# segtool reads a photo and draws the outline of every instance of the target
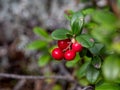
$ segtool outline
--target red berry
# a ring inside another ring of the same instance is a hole
[[[64,57],[65,59],[69,61],[74,59],[76,55],[76,52],[73,50],[69,50],[65,52]]]
[[[69,44],[70,40],[71,39],[67,39],[63,40],[58,40],[58,47],[62,50],[66,49]]]
[[[59,48],[55,48],[52,52],[52,56],[54,59],[59,60],[63,59],[64,54],[63,53],[61,49]]]
[[[74,52],[78,52],[82,51],[83,47],[82,45],[77,42],[76,42],[72,44],[72,50],[76,51]]]

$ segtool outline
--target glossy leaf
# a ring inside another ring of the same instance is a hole
[[[85,76],[87,69],[90,64],[90,62],[85,62],[85,63],[81,65],[81,66],[77,71],[76,73],[78,78],[81,78]]]
[[[70,21],[71,25],[73,34],[77,34],[76,35],[80,33],[83,26],[84,21],[84,17],[82,13],[81,12],[77,12],[75,13],[74,13],[71,19],[71,23]]]
[[[86,75],[87,80],[92,84],[96,84],[95,83],[97,80],[99,76],[100,72],[100,71],[95,68],[91,65],[90,65],[87,70]]]
[[[98,69],[102,67],[101,66],[102,62],[100,57],[99,56],[95,56],[92,58],[92,62],[91,62],[94,67]]]
[[[66,29],[58,29],[54,31],[53,31],[51,35],[53,39],[58,40],[67,39],[67,37],[68,39],[67,34],[69,34],[70,31]]]
[[[35,40],[37,41],[34,41],[29,44],[28,44],[27,48],[31,50],[34,50],[41,49],[47,46],[47,42],[45,41],[39,40]]]
[[[90,52],[95,55],[98,55],[101,50],[104,46],[103,44],[99,43],[95,43],[93,47],[89,48]]]
[[[33,30],[33,32],[37,35],[41,36],[45,38],[48,38],[49,36],[47,32],[43,29],[39,27],[35,27]]]
[[[50,59],[50,55],[46,54],[45,54],[41,56],[38,61],[38,65],[41,67],[42,67],[48,64],[48,63]]]
[[[102,70],[103,72],[103,74],[106,80],[112,81],[116,80],[119,76],[120,68],[120,58],[119,57],[115,55],[116,56],[110,55],[112,56],[108,56],[105,60],[103,64]]]
[[[90,48],[94,45],[95,41],[94,40],[90,35],[86,34],[84,34],[77,36],[76,39],[79,43],[81,43],[83,47]]]

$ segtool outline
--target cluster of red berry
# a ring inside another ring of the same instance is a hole
[[[72,40],[68,39],[64,39],[66,40],[58,40],[58,48],[53,49],[52,53],[52,57],[57,60],[62,60],[63,58],[68,61],[73,60],[75,58],[76,54],[76,52],[81,52],[83,48],[81,44],[77,42],[73,39]]]

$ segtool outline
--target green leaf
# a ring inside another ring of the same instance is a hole
[[[97,80],[99,76],[100,72],[100,71],[95,68],[91,65],[90,65],[87,70],[86,75],[87,80],[92,84],[96,84],[95,83]]]
[[[66,64],[67,67],[75,67],[78,61],[80,61],[80,57],[78,53],[77,54],[74,60],[70,61],[67,61]]]
[[[27,49],[34,50],[41,49],[47,46],[47,42],[41,40],[37,40],[35,41],[34,41],[27,45]]]
[[[49,38],[49,36],[47,32],[43,29],[39,27],[35,27],[33,30],[35,34],[41,36],[45,38]]]
[[[54,31],[54,33],[53,31],[51,35],[53,39],[57,40],[61,40],[69,38],[67,36],[68,33],[69,35],[70,31],[66,29],[58,29]]]
[[[116,55],[110,55],[112,56],[108,56],[105,60],[103,64],[102,71],[104,76],[106,80],[110,81],[114,81],[114,80],[118,79],[120,70],[120,58]]]
[[[98,69],[101,68],[101,63],[102,65],[101,58],[99,56],[95,56],[92,58],[92,62],[91,62],[94,67]]]
[[[95,43],[93,47],[89,48],[90,52],[95,55],[98,55],[101,50],[104,46],[104,45],[99,43]]]
[[[111,25],[115,24],[115,23],[117,19],[114,14],[108,11],[102,10],[96,10],[92,15],[93,20],[97,22],[98,23]]]
[[[49,54],[45,54],[41,56],[38,61],[38,65],[41,67],[43,67],[47,65],[50,59],[51,58]]]
[[[85,76],[87,69],[90,64],[90,62],[85,62],[77,71],[76,73],[78,78],[81,78]]]
[[[94,45],[95,41],[94,40],[90,35],[86,34],[84,34],[77,36],[76,39],[79,43],[81,43],[83,47],[90,48]]]
[[[120,88],[119,84],[112,83],[108,83],[106,82],[98,86],[95,86],[95,90],[120,90]]]
[[[99,26],[94,28],[93,29],[91,32],[92,36],[98,40],[99,41],[105,44],[108,44],[109,43],[111,39],[113,39],[112,35],[114,35],[115,31],[114,29],[110,30],[112,29],[109,29],[102,25],[103,26]],[[109,26],[111,26],[110,23]]]
[[[82,13],[81,12],[78,12],[74,13],[71,19],[71,23],[70,21],[71,25],[73,34],[77,35],[82,32],[81,31],[81,30],[83,26],[84,21],[84,17]]]

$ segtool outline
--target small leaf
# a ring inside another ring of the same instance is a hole
[[[84,34],[77,36],[76,39],[79,43],[81,43],[83,47],[90,48],[94,45],[95,41],[94,40],[90,35],[86,34]]]
[[[47,32],[43,29],[39,27],[35,27],[33,30],[35,34],[41,36],[45,38],[49,38],[49,36]]]
[[[84,21],[84,17],[82,13],[81,12],[77,12],[73,14],[71,21],[71,25],[73,34],[77,34],[76,35],[80,33],[83,26]]]
[[[90,52],[93,54],[98,55],[101,50],[104,46],[104,45],[99,43],[95,43],[93,47],[89,48]]]
[[[29,44],[28,43],[27,49],[34,50],[41,49],[47,46],[47,42],[41,40],[38,40],[34,41]]]
[[[100,85],[99,86],[95,86],[95,90],[120,90],[120,88],[119,84],[109,83],[105,82]]]
[[[116,56],[110,55],[112,56],[108,56],[105,60],[103,64],[102,70],[103,72],[103,74],[106,80],[110,81],[114,81],[114,80],[118,79],[120,70],[120,58],[119,57],[115,55]]]
[[[91,65],[90,65],[87,70],[86,75],[87,80],[92,84],[96,84],[95,83],[97,80],[99,76],[100,72],[100,71],[95,68]]]
[[[80,57],[78,53],[77,54],[74,60],[70,61],[67,61],[66,64],[67,67],[72,67],[76,66],[77,62],[80,61]]]
[[[99,56],[95,56],[92,58],[92,62],[91,62],[94,67],[98,69],[101,68],[101,62],[102,64],[101,59]]]
[[[46,54],[45,54],[41,56],[38,61],[38,65],[41,67],[43,67],[48,64],[48,63],[50,59],[50,55]]]
[[[70,31],[66,29],[58,29],[54,31],[54,33],[53,31],[51,35],[53,39],[58,40],[67,39],[67,37],[68,39],[67,34],[69,34]]]
[[[112,25],[113,26],[112,24],[116,24],[115,23],[117,19],[116,16],[112,13],[106,10],[96,10],[93,14],[92,12],[92,16],[93,20],[97,22],[97,23],[104,24]]]
[[[77,71],[76,73],[79,79],[80,78],[81,78],[85,76],[87,69],[90,64],[90,62],[85,62]]]

